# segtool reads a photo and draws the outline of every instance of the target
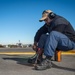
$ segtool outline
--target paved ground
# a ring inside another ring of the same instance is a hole
[[[0,48],[0,53],[3,52],[33,52],[32,48],[28,47],[30,48]]]
[[[75,55],[62,55],[62,61],[60,62],[52,61],[53,67],[50,69],[49,69],[42,71],[38,71],[34,70],[34,69],[33,65],[28,64],[27,61],[29,57],[32,57],[28,55],[20,55],[22,54],[18,55],[20,54],[16,55],[9,55],[1,54],[0,57],[0,75],[75,75]]]

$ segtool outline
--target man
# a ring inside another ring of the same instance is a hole
[[[36,50],[37,54],[39,54],[38,60],[39,59],[40,61],[42,57],[42,53],[45,53],[43,54],[47,57],[41,61],[40,64],[36,65],[35,68],[37,70],[44,70],[50,68],[51,68],[51,59],[54,54],[56,50],[56,49],[64,51],[72,50],[75,49],[75,32],[69,21],[68,21],[64,18],[54,13],[53,11],[49,10],[45,10],[44,12],[43,10],[42,17],[39,21],[41,22],[44,21],[45,23],[37,32],[34,38],[34,42],[33,49]]]

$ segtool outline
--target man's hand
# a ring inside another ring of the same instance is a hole
[[[37,46],[35,45],[33,45],[32,48],[34,51],[37,51]]]
[[[32,47],[33,50],[36,51],[37,51],[37,42],[34,42],[33,46]]]

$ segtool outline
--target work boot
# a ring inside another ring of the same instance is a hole
[[[34,56],[28,59],[28,63],[32,64],[36,64],[35,63],[37,57],[37,54],[34,55]],[[41,56],[39,60],[37,58],[37,64],[40,64],[43,59]]]
[[[35,70],[44,70],[48,69],[52,67],[51,60],[46,58],[41,62],[41,63],[35,66]]]

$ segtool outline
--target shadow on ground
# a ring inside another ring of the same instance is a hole
[[[33,66],[33,64],[29,64],[28,61],[29,57],[27,58],[20,58],[16,57],[18,58],[13,57],[9,58],[10,57],[5,57],[2,59],[7,60],[12,60],[17,61],[17,64],[24,65],[31,67]],[[57,65],[52,62],[52,67],[58,69],[69,71],[75,72],[75,69],[65,67],[64,68],[62,63],[62,66]]]
[[[54,69],[55,68],[65,70],[75,72],[75,69],[65,67],[56,65],[57,64],[52,63]]]
[[[26,58],[20,57],[22,58],[14,57],[5,57],[2,59],[7,60],[13,60],[17,62],[17,64],[19,64],[29,66],[33,66],[33,65],[28,63],[28,61],[29,57],[24,57]]]

